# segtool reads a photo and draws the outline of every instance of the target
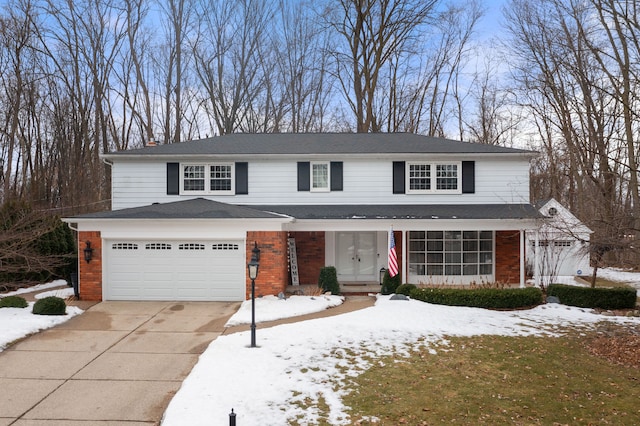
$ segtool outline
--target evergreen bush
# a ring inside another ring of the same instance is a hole
[[[491,309],[513,309],[536,306],[542,303],[543,299],[541,289],[536,287],[527,287],[529,288],[506,289],[489,288],[469,289],[465,289],[419,288],[412,291],[409,295],[414,299],[429,303],[453,306],[463,306],[484,308]]]
[[[335,267],[331,266],[326,266],[321,268],[319,276],[318,285],[325,292],[330,292],[334,295],[340,295],[340,288],[339,283],[337,277],[337,272]]]
[[[387,270],[384,275],[383,279],[381,292],[383,295],[387,295],[396,293],[396,289],[400,286],[401,282],[401,277],[399,273],[393,277],[391,277],[388,270]]]
[[[548,286],[547,295],[557,297],[562,304],[579,307],[589,308],[612,309],[631,309],[635,307],[637,302],[637,296],[636,289],[628,287],[608,288],[599,288],[583,287],[560,284],[552,284]]]
[[[14,296],[9,296],[0,298],[0,308],[25,308],[28,306],[28,302],[23,297],[12,295]]]
[[[66,315],[66,305],[65,301],[61,298],[54,296],[49,296],[36,301],[33,307],[32,313],[39,315]]]
[[[406,283],[398,286],[395,291],[396,294],[402,294],[408,296],[410,296],[412,291],[416,289],[416,285],[408,283]]]

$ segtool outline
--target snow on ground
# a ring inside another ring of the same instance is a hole
[[[28,308],[0,308],[0,352],[5,349],[9,343],[34,333],[54,326],[64,322],[74,316],[82,313],[83,311],[77,307],[67,306],[67,315],[61,316],[37,315],[32,314],[32,310],[34,302],[30,302]],[[3,294],[0,296],[18,295],[30,292],[63,286],[67,284],[65,280],[57,280],[52,282],[38,285]],[[44,295],[51,295],[66,298],[69,289],[73,292],[73,288],[64,288],[48,292]],[[44,297],[42,294],[38,294],[35,298]]]
[[[474,308],[441,306],[415,301],[394,301],[388,296],[378,296],[376,306],[346,314],[263,329],[258,326],[256,334],[258,348],[249,348],[250,334],[246,332],[220,336],[210,344],[167,408],[162,426],[226,424],[231,408],[236,412],[238,424],[282,425],[293,419],[303,419],[301,424],[316,424],[319,414],[312,406],[322,397],[329,408],[328,424],[350,424],[342,399],[345,382],[350,376],[356,376],[368,368],[372,357],[395,354],[401,356],[419,343],[436,352],[448,336],[470,336],[484,334],[515,335],[554,335],[564,326],[589,326],[600,321],[612,321],[640,327],[640,318],[608,317],[595,314],[588,310],[556,304],[543,305],[530,310],[510,311],[496,311]],[[293,298],[286,301],[266,301],[266,303],[278,303],[283,313],[295,304]],[[243,310],[236,315],[235,322],[249,322],[250,311]],[[304,404],[307,398],[315,403]]]
[[[37,299],[39,299],[52,296],[61,298],[65,299],[74,295],[74,290],[70,287],[63,287],[65,288],[56,289],[36,294],[34,297]]]
[[[337,306],[343,303],[345,297],[332,295],[324,295],[311,297],[299,296],[294,296],[285,299],[281,299],[275,296],[266,296],[255,299],[256,323],[270,321],[313,313],[322,311],[328,308]],[[226,324],[227,327],[243,324],[247,324],[251,322],[251,301],[245,301],[236,313],[230,318]]]
[[[63,280],[55,280],[49,283],[39,284],[34,286],[22,288],[14,291],[0,294],[3,297],[13,295],[17,295],[39,291],[51,288],[59,287],[67,285],[67,281]]]

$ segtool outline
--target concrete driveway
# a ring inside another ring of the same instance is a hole
[[[241,306],[239,302],[102,302],[91,307],[83,314],[73,318],[61,325],[34,335],[0,353],[0,426],[115,425],[125,424],[129,426],[158,424],[167,405],[210,342],[223,333],[226,321]]]

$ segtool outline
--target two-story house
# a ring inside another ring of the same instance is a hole
[[[410,134],[237,134],[106,154],[102,158],[112,167],[112,211],[64,219],[78,232],[80,296],[88,300],[245,300],[250,286],[246,266],[256,242],[261,250],[259,276],[256,282],[256,294],[276,294],[286,289],[290,282],[288,239],[295,241],[299,282],[305,284],[316,283],[322,266],[336,266],[340,284],[378,283],[380,269],[387,266],[389,230],[393,228],[402,282],[451,285],[490,282],[525,285],[525,231],[537,229],[541,215],[529,202],[529,161],[535,153],[530,151],[456,141]]]

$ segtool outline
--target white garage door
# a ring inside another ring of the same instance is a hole
[[[245,265],[244,246],[242,241],[105,241],[106,251],[106,270],[105,296],[106,300],[154,300],[213,301],[236,301],[245,299]]]

